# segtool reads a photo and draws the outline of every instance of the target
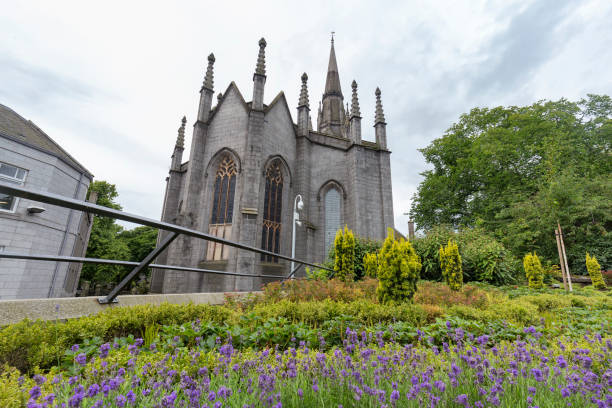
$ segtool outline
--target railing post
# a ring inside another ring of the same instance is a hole
[[[116,302],[116,298],[120,291],[126,286],[143,270],[148,267],[151,263],[179,234],[175,232],[170,232],[159,245],[142,260],[139,265],[134,268],[107,296],[98,298],[99,304],[107,304],[112,302]]]

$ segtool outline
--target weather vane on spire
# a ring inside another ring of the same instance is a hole
[[[335,31],[331,31],[331,41],[333,45],[334,42],[334,37]]]

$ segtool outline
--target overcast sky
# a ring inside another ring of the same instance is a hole
[[[364,138],[373,141],[374,89],[381,87],[390,148],[396,228],[405,232],[410,201],[427,166],[418,150],[442,135],[459,116],[476,106],[527,105],[541,99],[579,99],[589,93],[612,94],[612,0],[571,1],[553,0],[517,1],[371,1],[234,2],[228,1],[156,2],[20,1],[0,0],[0,101],[37,124],[98,178],[116,184],[124,210],[159,220],[167,171],[181,116],[186,115],[190,124],[194,121],[208,53],[215,52],[215,93],[225,90],[233,79],[247,100],[251,99],[259,37],[267,38],[265,103],[269,102],[281,91],[285,92],[295,121],[301,73],[308,72],[311,107],[316,127],[316,107],[322,95],[329,53],[330,31],[336,31],[336,52],[344,95],[350,97],[350,82],[358,81]]]

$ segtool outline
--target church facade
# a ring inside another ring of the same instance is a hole
[[[375,90],[376,106],[374,123],[376,142],[361,139],[362,120],[356,82],[352,81],[350,106],[345,109],[333,40],[331,46],[325,88],[317,113],[317,129],[313,131],[306,73],[301,76],[301,90],[297,108],[297,124],[293,122],[288,104],[282,91],[268,104],[264,104],[266,40],[261,39],[253,81],[252,100],[247,102],[233,81],[214,103],[213,76],[214,54],[208,56],[208,65],[200,95],[198,115],[194,125],[189,161],[182,162],[186,121],[183,117],[172,156],[161,220],[288,256],[291,252],[293,227],[296,228],[296,258],[315,263],[324,262],[337,230],[347,224],[358,237],[382,240],[389,228],[394,226],[389,152],[380,89]],[[241,273],[286,276],[289,272],[289,261],[194,238],[179,236],[158,259],[155,263],[195,267]],[[178,293],[259,290],[263,279],[166,270],[154,270],[150,290],[155,293]],[[303,198],[303,208],[300,212],[301,225],[292,226],[294,202],[298,194]],[[160,232],[159,241],[166,232]],[[297,275],[305,274],[302,268]]]

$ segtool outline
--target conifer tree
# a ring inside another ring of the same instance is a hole
[[[446,247],[440,247],[439,252],[440,265],[442,272],[442,274],[448,286],[453,290],[457,291],[461,289],[463,282],[462,260],[458,248],[457,243],[451,240],[449,240]]]
[[[336,237],[334,243],[334,267],[335,277],[345,282],[353,282],[355,275],[355,251],[356,241],[353,233],[346,225],[343,232],[341,229],[337,231]]]
[[[587,251],[586,256],[586,267],[591,278],[592,283],[594,288],[599,289],[605,289],[606,285],[601,272],[601,267],[595,256],[591,257]]]
[[[378,298],[381,303],[393,303],[397,302],[410,301],[413,297],[417,289],[416,285],[420,275],[421,262],[410,242],[403,239],[399,241],[395,240],[393,229],[389,228],[388,234],[378,255],[378,271],[379,285],[377,289]]]
[[[523,262],[524,269],[528,280],[528,285],[530,288],[539,289],[543,287],[543,283],[544,271],[539,258],[535,252],[533,254],[529,253],[524,257]]]

